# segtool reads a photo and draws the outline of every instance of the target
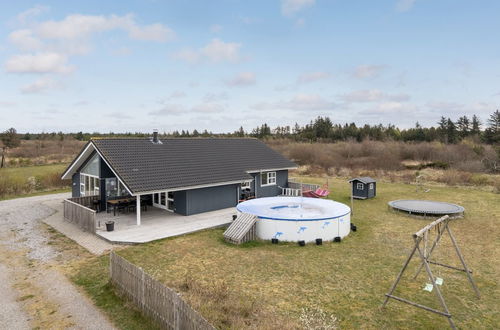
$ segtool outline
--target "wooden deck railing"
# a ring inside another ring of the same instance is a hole
[[[302,191],[316,191],[319,187],[320,189],[320,185],[303,183],[298,182],[290,180],[288,182],[288,188],[295,189],[302,189]]]
[[[70,222],[74,223],[84,230],[95,234],[96,228],[96,211],[69,199],[64,200],[64,205],[63,209],[64,219]],[[92,195],[88,197],[93,197]]]
[[[181,298],[176,292],[154,279],[141,268],[137,266],[111,251],[110,258],[110,271],[111,283],[117,288],[120,293],[124,295],[136,305],[138,309],[158,323],[162,329],[188,329],[215,330],[215,328],[196,311]]]
[[[99,200],[100,197],[98,195],[94,195],[92,196],[86,196],[78,197],[74,197],[67,199],[69,200],[76,203],[84,206],[88,208],[93,209],[94,207],[94,201]]]

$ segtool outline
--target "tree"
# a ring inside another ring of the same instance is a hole
[[[467,116],[463,115],[465,116],[460,117],[458,120],[456,124],[458,131],[459,134],[462,139],[466,137],[470,134],[471,130],[471,123]]]
[[[446,134],[448,143],[456,143],[457,141],[457,130],[455,125],[453,121],[449,118],[447,120],[446,130]]]
[[[473,135],[479,135],[481,131],[481,124],[482,126],[480,119],[475,115],[474,114],[472,118],[472,122],[471,127],[472,125],[471,132],[469,132]]]
[[[493,114],[490,115],[490,117],[487,122],[489,127],[485,130],[484,134],[484,138],[485,142],[493,144],[500,143],[500,111],[496,110]]]
[[[15,128],[10,128],[3,133],[1,137],[1,140],[3,144],[1,161],[0,162],[0,168],[4,168],[5,157],[5,153],[6,149],[17,148],[20,144],[20,139]]]
[[[446,143],[448,143],[447,134],[447,121],[445,117],[443,116],[442,115],[438,123],[438,129],[437,127],[438,132],[441,142]]]

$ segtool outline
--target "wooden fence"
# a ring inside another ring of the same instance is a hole
[[[94,201],[99,200],[100,197],[98,195],[95,195],[91,196],[86,196],[78,197],[74,197],[67,199],[69,200],[76,203],[84,206],[91,209],[94,209]]]
[[[75,202],[69,199],[64,200],[63,209],[64,219],[70,222],[74,223],[84,230],[95,234],[96,228],[96,211],[85,206]]]
[[[302,191],[316,191],[321,186],[314,184],[310,184],[297,182],[289,180],[288,184],[288,188],[297,189],[302,189]]]
[[[125,296],[129,299],[146,315],[152,318],[164,329],[185,329],[189,330],[202,329],[212,330],[216,329],[211,325],[197,312],[184,301],[176,292],[157,281],[138,267],[111,251],[110,258],[110,275],[112,284]]]

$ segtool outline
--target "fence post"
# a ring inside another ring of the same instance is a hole
[[[145,273],[143,269],[142,268],[138,268],[141,270],[141,302],[143,308],[145,305]]]

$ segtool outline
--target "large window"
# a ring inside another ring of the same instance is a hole
[[[275,185],[276,183],[276,172],[263,172],[265,173],[261,173],[261,185],[264,186],[271,185]]]
[[[100,182],[99,178],[85,174],[81,173],[80,176],[80,195],[83,196],[90,196],[99,195],[100,191]]]
[[[129,195],[126,189],[122,183],[116,178],[106,178],[106,194],[108,198],[110,198]]]

